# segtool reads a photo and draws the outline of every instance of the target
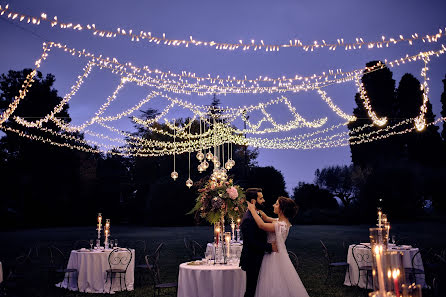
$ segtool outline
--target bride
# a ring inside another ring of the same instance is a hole
[[[307,297],[309,296],[298,275],[289,257],[286,249],[285,242],[291,225],[289,221],[297,214],[298,208],[292,199],[280,196],[274,205],[274,213],[278,215],[278,219],[270,218],[261,211],[262,219],[256,211],[255,205],[248,202],[248,208],[260,229],[266,231],[268,235],[268,242],[276,242],[278,250],[279,251],[264,255],[257,283],[256,293],[255,297]]]

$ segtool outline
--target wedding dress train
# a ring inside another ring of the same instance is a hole
[[[274,224],[275,228],[275,232],[268,232],[268,242],[276,241],[278,252],[264,255],[258,279],[255,297],[309,297],[309,296],[296,271],[290,259],[285,245],[285,241],[288,235],[289,227],[285,222],[275,221]]]

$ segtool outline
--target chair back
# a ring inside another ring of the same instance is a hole
[[[116,248],[112,250],[113,251],[109,254],[108,261],[110,270],[111,269],[123,269],[126,271],[132,259],[132,253],[130,249],[126,248]]]
[[[288,254],[291,261],[293,265],[297,272],[298,266],[298,259],[297,255],[293,252],[292,251],[288,251]]]
[[[323,252],[324,258],[328,264],[331,263],[331,255],[329,253],[328,249],[322,240],[320,240],[320,244],[321,242]]]
[[[200,259],[204,257],[204,252],[203,248],[197,241],[193,240],[191,240],[191,245],[192,253],[194,257],[195,258],[200,257]]]
[[[90,242],[86,240],[77,240],[73,245],[73,250],[77,250],[81,248],[88,248],[88,250],[91,246],[90,247]]]
[[[52,245],[48,247],[48,263],[50,268],[57,268],[55,269],[61,268],[61,269],[65,268],[67,263],[67,259],[63,252],[62,253],[61,249],[53,245]]]
[[[372,252],[370,247],[365,245],[358,245],[358,244],[353,246],[352,251],[352,255],[358,268],[369,266],[372,266],[373,262]],[[364,252],[364,248],[368,249],[367,252]]]

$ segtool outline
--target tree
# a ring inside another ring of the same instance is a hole
[[[6,210],[13,210],[14,216],[8,223],[10,226],[14,219],[21,217],[20,223],[25,225],[32,222],[34,226],[50,224],[54,222],[67,222],[74,217],[76,212],[80,206],[88,203],[82,201],[83,197],[79,197],[80,179],[80,152],[54,146],[25,138],[6,129],[0,140],[1,164],[2,213]],[[53,87],[56,78],[49,73],[44,77],[41,72],[37,72],[33,84],[26,97],[22,100],[13,114],[32,121],[40,119],[52,111],[54,107],[60,103],[62,99]],[[21,71],[11,71],[0,76],[0,112],[4,112],[19,92],[26,77],[32,69],[25,69]],[[46,133],[34,128],[27,128],[20,125],[10,117],[2,126],[16,129],[39,136],[50,137]],[[66,122],[71,122],[67,104],[56,116]],[[57,131],[61,130],[53,123],[44,123],[43,127]],[[9,217],[0,215],[3,219]],[[75,135],[79,138],[83,135]]]
[[[298,186],[293,189],[293,198],[295,201],[303,211],[317,208],[318,209],[334,209],[338,208],[338,204],[332,193],[325,189],[320,188],[318,185],[301,182],[299,182]]]
[[[392,77],[392,72],[386,67],[375,71],[363,74],[362,81],[364,88],[370,100],[370,105],[378,117],[388,117],[388,123],[381,127],[375,125],[363,129],[359,132],[354,132],[354,130],[367,124],[373,124],[358,92],[355,96],[355,101],[357,105],[354,109],[353,113],[357,120],[348,124],[349,129],[353,135],[375,132],[392,124],[395,118],[394,112],[395,108],[395,81]],[[350,145],[351,155],[353,164],[364,168],[368,166],[374,166],[380,163],[385,163],[389,160],[393,160],[399,149],[389,138],[379,140],[359,145]],[[373,61],[366,64],[367,67],[372,67],[383,62]],[[350,142],[357,140],[353,138]]]
[[[445,79],[442,80],[444,87],[443,93],[441,95],[441,101],[442,105],[441,116],[444,118],[446,118],[446,76],[445,74]],[[443,121],[443,127],[442,132],[441,134],[444,142],[446,145],[446,121]]]
[[[247,182],[246,187],[255,187],[262,188],[265,201],[267,208],[266,210],[272,215],[272,206],[276,201],[279,196],[283,196],[288,197],[288,194],[286,190],[286,186],[284,178],[280,171],[271,166],[264,167],[251,167]]]
[[[328,190],[331,193],[336,197],[339,198],[345,207],[349,206],[355,198],[355,188],[352,176],[353,172],[353,165],[348,166],[332,166],[324,168],[321,170],[316,170],[315,175],[315,184],[319,186],[320,188]]]

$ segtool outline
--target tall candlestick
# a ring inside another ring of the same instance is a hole
[[[376,259],[377,269],[378,279],[379,289],[379,293],[380,297],[385,297],[386,295],[385,290],[384,277],[384,273],[381,261],[381,254],[383,250],[383,246],[380,244],[375,246],[375,251],[374,249]]]
[[[229,234],[226,234],[225,236],[226,248],[227,258],[229,258],[230,252],[230,238]],[[228,231],[227,233],[229,233]]]
[[[394,286],[396,297],[400,297],[400,295],[398,279],[400,273],[399,269],[394,269],[392,274],[394,282]]]
[[[236,240],[235,239],[235,234],[234,236],[235,228],[235,224],[233,220],[234,219],[231,219],[231,223],[232,235],[232,241]]]
[[[380,209],[378,212],[378,227],[381,228],[382,226],[382,213]]]
[[[218,225],[215,230],[216,232],[216,243],[218,247],[219,239],[220,228]]]

